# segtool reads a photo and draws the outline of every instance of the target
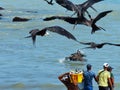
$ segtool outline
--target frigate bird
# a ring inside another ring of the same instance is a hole
[[[75,11],[75,14],[76,12],[78,16],[81,15],[81,11],[79,9],[75,4],[68,0],[55,0],[57,4],[58,4],[66,9],[70,11]]]
[[[57,4],[58,4],[67,9],[67,10],[74,11],[76,10],[76,6],[74,5],[75,4],[68,0],[55,0]]]
[[[105,11],[98,14],[94,19],[90,20],[89,20],[83,16],[81,17],[76,17],[62,16],[55,16],[47,17],[42,20],[47,21],[48,21],[52,20],[57,19],[63,20],[71,24],[77,25],[78,24],[82,24],[88,26],[90,26],[92,29],[91,34],[95,33],[95,31],[103,29],[104,31],[105,29],[104,30],[103,28],[96,25],[97,20],[98,21],[109,13],[113,11],[111,10],[107,10],[109,11]]]
[[[88,0],[84,2],[81,4],[75,4],[68,0],[55,0],[57,4],[58,4],[70,11],[74,11],[76,12],[73,14],[77,13],[77,16],[80,17],[85,14],[85,11],[88,15],[90,19],[91,17],[91,16],[87,10],[90,6],[93,10],[98,11],[96,9],[91,6],[94,5],[94,4],[99,2],[104,0]]]
[[[53,26],[49,27],[46,27],[41,30],[37,29],[32,30],[29,32],[31,35],[24,38],[28,38],[32,37],[33,43],[34,46],[36,40],[36,36],[44,36],[47,30],[53,32],[57,33],[66,37],[69,39],[71,39],[77,42],[79,42],[72,34],[63,28],[59,26]]]
[[[74,12],[78,13],[78,9],[77,9],[76,5],[74,5],[71,1],[67,0],[55,0],[56,3],[70,11],[76,11]],[[49,0],[43,0],[46,1],[48,4],[53,5],[53,0],[47,1]]]
[[[94,5],[94,4],[105,0],[88,0],[86,1],[81,4],[76,4],[77,7],[85,11],[90,7],[91,8],[95,11],[98,11],[96,9],[91,6]]]
[[[97,11],[93,6],[94,4],[100,2],[104,0],[88,0],[86,1],[81,4],[76,4],[76,8],[77,6],[80,11],[78,12],[81,12],[80,15],[77,16],[80,16],[85,14],[85,11],[88,15],[91,20],[91,16],[87,10],[89,7],[93,9],[93,10],[97,12]]]
[[[111,45],[116,46],[120,46],[120,44],[106,43],[108,42],[102,43],[100,43],[98,44],[94,42],[90,42],[84,43],[86,42],[80,42],[81,44],[86,45],[91,45],[88,47],[83,48],[85,49],[86,48],[90,48],[94,49],[98,48],[99,49],[103,47],[105,45]]]
[[[48,4],[53,5],[53,0],[47,1],[49,0],[43,0],[46,1]]]
[[[73,15],[77,13],[77,16],[80,17],[85,14],[85,11],[88,15],[90,19],[91,17],[91,16],[87,10],[90,6],[93,10],[98,11],[96,9],[91,6],[94,5],[94,4],[99,2],[104,0],[88,0],[84,2],[81,4],[75,4],[72,2],[68,0],[55,0],[55,2],[66,9],[70,11],[75,11],[75,13]],[[43,0],[45,1],[49,4],[53,5],[52,1],[53,3],[53,0],[47,1],[49,0]]]

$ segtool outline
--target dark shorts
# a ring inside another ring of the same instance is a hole
[[[108,87],[105,87],[99,86],[99,90],[108,90]]]
[[[84,90],[93,90],[93,87],[91,86],[86,86],[85,85]]]

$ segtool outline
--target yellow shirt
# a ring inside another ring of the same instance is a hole
[[[110,72],[106,71],[102,71],[101,73],[101,71],[98,73],[99,77],[99,81],[98,82],[99,86],[107,87],[108,85],[108,78],[110,78]]]

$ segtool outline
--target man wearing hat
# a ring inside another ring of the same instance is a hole
[[[95,81],[97,81],[95,73],[92,71],[91,72],[92,66],[91,64],[87,64],[86,66],[87,70],[83,72],[85,73],[83,73],[84,79],[84,90],[93,90],[93,82],[92,84],[93,77]]]
[[[109,90],[113,90],[114,86],[114,76],[112,72],[113,67],[109,66],[107,70],[110,72],[110,76],[112,77],[110,77],[112,85],[112,89],[110,86],[109,89]]]
[[[99,87],[99,90],[108,90],[108,82],[109,84],[109,85],[112,89],[112,84],[110,78],[110,72],[106,69],[108,69],[109,65],[108,63],[104,63],[103,66],[103,70],[101,70],[98,72],[97,79]]]

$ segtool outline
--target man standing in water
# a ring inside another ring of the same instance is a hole
[[[85,73],[83,73],[84,79],[84,90],[93,90],[93,82],[92,84],[93,77],[95,81],[97,81],[95,73],[90,69],[92,69],[92,65],[88,64],[86,66],[87,70],[83,72]]]
[[[110,65],[107,70],[110,72],[110,78],[112,85],[112,87],[109,86],[109,90],[114,90],[114,76],[112,72],[112,68],[113,69]]]
[[[67,88],[67,90],[79,90],[78,84],[76,83],[71,83],[70,78],[70,72],[66,72],[68,73],[65,73],[59,76],[58,78]]]
[[[108,69],[109,65],[108,63],[104,63],[103,66],[103,70],[100,70],[97,76],[98,83],[99,87],[99,90],[108,90],[108,82],[111,88],[112,88],[112,84],[110,78],[110,72],[106,69]],[[112,90],[113,90],[114,89],[112,89]]]

